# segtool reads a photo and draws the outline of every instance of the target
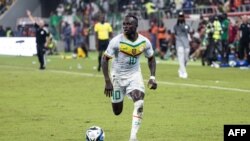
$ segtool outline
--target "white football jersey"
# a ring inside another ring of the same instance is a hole
[[[147,38],[140,34],[138,34],[138,38],[133,42],[127,39],[125,35],[123,34],[119,34],[111,40],[106,51],[105,50],[105,55],[111,58],[112,58],[112,66],[111,70],[112,74],[115,74],[121,78],[128,78],[133,74],[136,72],[141,71],[140,64],[140,57],[143,52],[145,56],[145,57],[149,58],[153,56],[154,52],[152,46],[150,42]]]

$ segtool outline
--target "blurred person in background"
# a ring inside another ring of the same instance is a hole
[[[90,27],[88,23],[83,23],[82,32],[83,39],[86,47],[89,51],[89,39]]]
[[[175,2],[175,4],[176,8],[175,6],[176,10],[175,8],[177,15],[178,13],[178,11],[185,10],[184,8],[183,10],[183,4],[185,0],[174,0]]]
[[[204,46],[206,46],[206,49],[202,57],[202,64],[204,67],[206,62],[208,66],[211,66],[212,64],[212,62],[216,61],[215,48],[213,44],[214,42],[213,37],[214,31],[214,27],[213,23],[214,21],[214,17],[212,16],[210,17],[209,18],[208,23],[206,25],[205,38],[203,42]]]
[[[24,29],[22,25],[18,25],[17,24],[16,29],[14,32],[14,36],[17,37],[22,37],[23,35],[22,36],[23,29]]]
[[[157,10],[155,4],[150,0],[145,0],[145,4],[144,5],[146,9],[146,19],[153,20],[156,16],[156,15]]]
[[[4,29],[2,25],[0,25],[0,37],[5,37],[6,34]]]
[[[36,30],[36,36],[37,50],[37,54],[40,65],[40,70],[44,70],[45,68],[46,63],[45,60],[46,44],[46,43],[48,39],[49,34],[48,33],[46,28],[45,30],[45,22],[41,19],[36,21],[35,18],[34,18],[29,10],[26,11],[28,18],[29,16],[29,18],[34,24],[34,26]]]
[[[190,52],[190,57],[189,57],[191,61],[196,61],[196,59],[200,57],[201,49],[201,41],[202,35],[201,37],[202,28],[198,28],[198,30],[191,34],[191,38],[190,47],[191,47]]]
[[[217,15],[214,16],[213,27],[214,28],[213,35],[213,46],[216,57],[216,58],[212,63],[211,67],[215,67],[217,65],[216,61],[222,61],[217,58],[219,54],[220,58],[221,57],[223,56],[222,51],[222,46],[221,41],[222,31],[223,33],[221,23],[219,19],[219,16]]]
[[[61,39],[60,38],[59,33],[60,29],[59,31],[60,26],[59,28],[62,18],[62,16],[58,16],[54,11],[52,11],[50,17],[49,21],[50,19],[50,28],[51,34],[52,34],[54,39],[57,40]]]
[[[240,42],[239,47],[239,56],[238,56],[240,60],[250,59],[250,57],[249,59],[250,54],[249,56],[249,50],[250,34],[250,23],[248,23],[248,19],[249,20],[247,16],[245,14],[242,18],[242,22],[239,28],[239,31],[237,36],[238,36]],[[250,63],[250,60],[249,61],[248,63]]]
[[[175,37],[174,33],[172,33],[170,29],[168,31],[167,29],[166,39],[168,44],[167,48],[167,52],[166,59],[169,59],[170,56],[173,61],[176,57],[176,53],[175,42]]]
[[[229,26],[230,22],[228,18],[227,19],[227,15],[225,12],[222,16],[222,24],[221,22],[222,32],[221,38],[222,46],[222,57],[221,55],[222,59],[221,64],[223,65],[228,64],[228,58],[229,52],[230,50],[228,44],[229,46]]]
[[[237,42],[238,42],[237,35],[238,29],[239,27],[237,22],[239,22],[237,20],[233,21],[234,20],[229,20],[230,24],[229,22],[229,27],[228,31],[229,29],[228,34],[229,34],[228,37],[228,42],[229,44],[233,44]]]
[[[14,32],[12,31],[11,27],[7,27],[6,30],[6,37],[13,37],[14,36]]]
[[[107,49],[109,42],[110,38],[112,38],[113,30],[110,23],[106,22],[105,21],[105,17],[104,15],[100,15],[99,20],[99,22],[95,24],[94,28],[95,34],[96,47],[98,51],[98,69],[96,70],[100,71],[101,69],[101,63],[103,52]]]
[[[182,5],[183,11],[187,14],[191,14],[193,8],[195,7],[194,2],[193,0],[184,0]]]
[[[0,2],[0,16],[3,12],[4,14],[5,9],[6,11],[5,5],[1,0]]]
[[[58,54],[57,47],[57,43],[55,39],[53,38],[52,34],[49,34],[49,39],[47,43],[47,50],[48,48],[47,54],[50,55],[57,55]]]
[[[201,58],[202,61],[204,58],[204,53],[206,49],[206,45],[207,43],[205,38],[205,34],[206,28],[204,26],[200,26],[199,28],[198,26],[197,32],[194,33],[194,35],[192,35],[192,39],[193,37],[192,41],[197,48],[194,51],[190,56],[190,59],[195,61],[196,60],[199,58]]]
[[[160,51],[160,59],[163,59],[161,60],[165,59],[165,55],[167,51],[168,43],[166,37],[166,29],[162,20],[159,24],[157,37],[158,39],[160,49],[159,53]]]
[[[172,15],[176,13],[176,5],[175,1],[170,0],[166,0],[165,5],[165,10],[166,18],[168,18],[172,17]]]
[[[182,78],[186,79],[188,76],[186,69],[187,61],[188,63],[190,49],[189,38],[189,33],[192,31],[190,27],[185,21],[185,16],[183,12],[181,10],[178,14],[178,17],[177,22],[174,27],[176,47],[177,52],[177,56],[179,63],[179,68],[178,73],[180,78]]]
[[[71,40],[72,30],[70,24],[68,22],[64,21],[62,24],[62,38],[64,41],[64,51],[67,52],[71,52]]]
[[[150,27],[149,31],[150,35],[150,39],[152,44],[153,49],[155,50],[157,45],[157,38],[158,26],[156,22],[156,20],[152,20],[150,23]]]
[[[83,35],[83,27],[82,27],[80,22],[75,22],[74,24],[75,30],[74,37],[73,35],[74,41],[74,46],[73,57],[76,57],[78,48],[83,48],[84,46],[85,51],[84,49],[85,54],[87,54],[86,49],[86,47]]]
[[[57,14],[59,17],[63,16],[65,9],[64,10],[64,6],[61,2],[56,9]]]

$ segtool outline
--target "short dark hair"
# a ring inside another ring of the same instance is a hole
[[[135,15],[129,14],[124,17],[126,18],[130,18],[130,17],[134,19],[136,21],[136,25],[138,25],[138,19]]]

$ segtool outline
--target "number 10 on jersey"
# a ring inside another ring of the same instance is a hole
[[[137,58],[135,57],[129,57],[129,65],[132,65],[136,64],[137,60]]]

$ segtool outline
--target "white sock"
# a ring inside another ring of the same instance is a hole
[[[138,137],[136,136],[141,124],[143,113],[143,106],[144,100],[139,100],[134,103],[134,108],[132,120],[132,125],[130,139],[135,139]]]

